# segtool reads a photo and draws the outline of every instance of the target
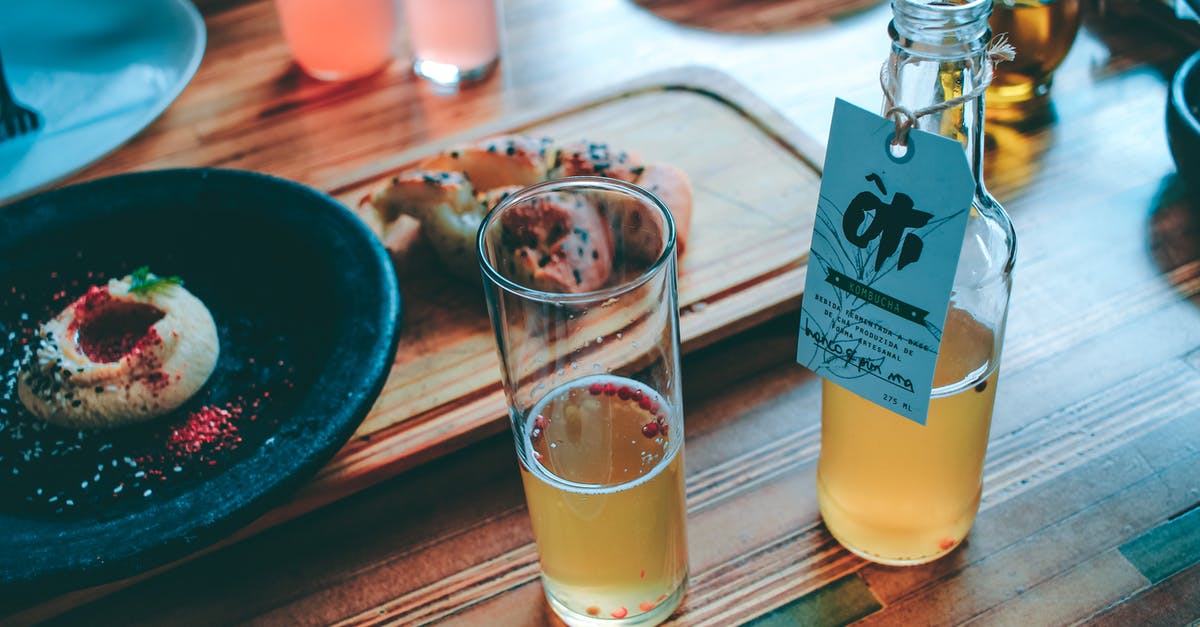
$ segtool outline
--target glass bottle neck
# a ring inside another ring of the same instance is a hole
[[[914,111],[960,97],[971,92],[981,85],[987,61],[986,45],[988,36],[985,14],[982,30],[977,38],[970,41],[955,40],[933,43],[915,38],[910,38],[898,31],[899,15],[889,29],[893,39],[892,53],[895,57],[896,73],[892,86],[896,105]],[[982,94],[961,104],[927,114],[917,119],[916,128],[958,140],[963,146],[977,183],[982,184],[982,162],[984,146],[984,99]]]

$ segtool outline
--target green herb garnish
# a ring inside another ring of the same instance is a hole
[[[173,276],[162,277],[151,274],[148,266],[142,266],[131,272],[131,286],[128,292],[136,294],[146,294],[159,287],[166,285],[174,285],[183,286],[183,281],[180,277],[172,275]]]

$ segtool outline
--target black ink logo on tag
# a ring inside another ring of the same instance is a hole
[[[861,249],[867,249],[876,239],[880,239],[874,266],[876,272],[881,269],[885,261],[901,249],[896,270],[903,270],[906,266],[919,260],[924,244],[920,237],[911,232],[905,233],[907,229],[918,229],[926,225],[934,215],[915,209],[912,197],[902,192],[896,192],[890,203],[870,191],[863,191],[853,198],[843,215],[842,228],[847,241]],[[866,180],[874,183],[885,197],[888,195],[881,177],[874,172],[866,176]],[[868,211],[873,215],[864,229],[863,224],[868,221]]]

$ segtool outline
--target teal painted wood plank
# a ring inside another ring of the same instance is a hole
[[[862,579],[856,574],[850,574],[748,623],[751,627],[783,627],[799,625],[809,626],[844,625],[864,617],[881,609],[882,605]]]
[[[1167,521],[1151,529],[1120,547],[1121,552],[1147,579],[1156,584],[1187,567],[1200,562],[1200,505],[1183,514]]]

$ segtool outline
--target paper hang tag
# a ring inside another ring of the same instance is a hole
[[[844,388],[920,424],[925,425],[937,354],[974,191],[974,181],[962,144],[952,139],[913,129],[907,136],[907,151],[899,158],[889,149],[896,123],[838,99],[835,105],[813,235],[801,317],[797,361]]]

